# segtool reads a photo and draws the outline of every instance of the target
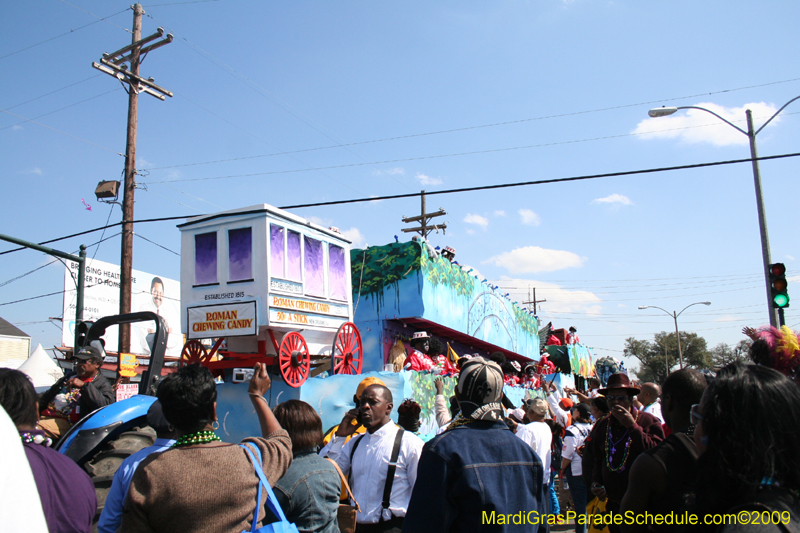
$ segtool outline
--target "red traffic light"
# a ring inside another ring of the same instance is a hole
[[[773,276],[780,277],[785,276],[786,269],[784,263],[777,263],[770,265],[770,271]]]

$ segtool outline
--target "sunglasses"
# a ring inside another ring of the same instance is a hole
[[[631,397],[630,395],[626,394],[623,394],[619,395],[605,395],[605,398],[609,401],[616,401],[621,402],[630,401]]]
[[[700,412],[700,404],[693,404],[690,409],[690,424],[697,426],[703,418]]]

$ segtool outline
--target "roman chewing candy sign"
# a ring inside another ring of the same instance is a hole
[[[208,306],[188,307],[188,338],[193,339],[252,335],[256,335],[258,328],[256,318],[256,302],[243,302]]]
[[[336,304],[325,302],[318,302],[302,299],[272,295],[270,298],[270,307],[274,307],[278,308],[315,313],[320,314],[348,317],[348,309],[347,305]]]

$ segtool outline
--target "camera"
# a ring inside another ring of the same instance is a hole
[[[232,383],[250,382],[254,374],[254,369],[250,368],[234,368],[232,375]]]

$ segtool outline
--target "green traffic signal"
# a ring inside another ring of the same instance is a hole
[[[790,300],[788,294],[784,293],[779,293],[774,296],[773,299],[774,306],[778,308],[785,308],[789,306],[789,302]]]
[[[788,307],[790,299],[787,292],[788,284],[786,277],[786,269],[784,263],[776,263],[769,266],[770,291],[773,303],[773,307],[781,309]]]

